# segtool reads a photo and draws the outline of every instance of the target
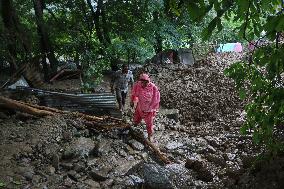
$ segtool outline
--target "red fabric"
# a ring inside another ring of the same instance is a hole
[[[142,120],[143,118],[146,124],[146,127],[148,135],[152,135],[152,134],[154,130],[154,123],[153,125],[155,114],[157,113],[153,112],[142,112],[138,110],[140,109],[136,109],[134,116],[134,124],[139,124]]]

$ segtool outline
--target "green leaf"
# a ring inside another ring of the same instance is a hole
[[[252,137],[254,142],[254,143],[259,144],[260,144],[261,140],[259,133],[255,132],[254,132]]]
[[[219,17],[215,17],[204,30],[203,29],[202,36],[203,40],[208,40],[211,36],[213,31],[216,27],[217,21],[221,19]]]
[[[278,24],[276,25],[275,30],[278,32],[284,31],[284,15],[281,15],[279,19],[278,20]]]
[[[244,100],[246,97],[246,92],[244,88],[241,88],[239,91],[239,96],[241,100]]]
[[[201,11],[200,9],[195,2],[190,2],[188,8],[189,13],[192,19],[194,20],[199,19],[199,18],[201,15]]]
[[[240,129],[240,133],[243,135],[248,134],[249,125],[248,124],[244,124]]]
[[[6,186],[5,183],[4,184],[1,180],[0,182],[0,186],[1,188]]]
[[[248,4],[249,6],[249,1],[239,0],[237,0],[237,4],[239,7],[239,11],[242,15],[243,14],[247,11]]]
[[[20,185],[23,184],[19,181],[14,181],[12,182],[16,185]]]

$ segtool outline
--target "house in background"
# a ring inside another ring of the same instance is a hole
[[[191,49],[183,48],[179,48],[181,49],[175,50],[171,49],[165,50],[155,55],[150,61],[151,63],[158,64],[183,64],[190,65],[194,64],[195,60],[193,53]]]

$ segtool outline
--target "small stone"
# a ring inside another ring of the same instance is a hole
[[[33,177],[34,173],[34,171],[30,170],[29,170],[25,172],[24,171],[23,175],[26,179],[27,180],[31,181]]]
[[[83,182],[91,188],[94,189],[100,189],[101,188],[99,183],[93,180],[89,179],[87,180],[86,180]]]
[[[138,185],[144,183],[144,179],[141,179],[140,177],[133,175],[129,175],[129,176],[133,181],[135,185]]]
[[[127,145],[126,149],[128,154],[132,155],[136,154],[136,153],[131,146]]]
[[[32,181],[33,184],[36,185],[41,182],[41,176],[37,175],[34,175]]]
[[[235,159],[236,155],[237,154],[227,153],[225,155],[225,159],[229,161],[233,161]]]
[[[211,154],[207,154],[206,157],[207,160],[216,164],[223,167],[226,165],[226,162],[224,158],[220,155]]]
[[[183,144],[178,142],[172,141],[174,142],[170,142],[164,147],[169,150],[173,150],[178,148],[182,146],[183,146]]]
[[[216,153],[216,149],[210,145],[208,145],[207,150],[207,152],[212,153]]]
[[[101,183],[103,187],[101,188],[111,188],[109,187],[113,184],[114,180],[113,179],[109,179]]]
[[[130,144],[133,149],[136,150],[140,151],[144,150],[144,145],[137,141],[133,139],[129,141]]]
[[[48,166],[48,171],[52,176],[54,174],[56,170],[55,169],[53,166]]]
[[[71,159],[75,157],[75,150],[74,152],[71,148],[67,148],[63,153],[62,155],[62,159],[69,160],[67,159]]]
[[[72,170],[71,170],[67,173],[70,178],[75,181],[79,181],[78,180],[80,177],[79,173],[78,175],[76,171]]]
[[[83,163],[79,162],[80,163],[76,163],[74,166],[74,170],[77,172],[81,172],[85,170],[85,167]]]
[[[71,163],[62,163],[60,164],[63,169],[70,170],[73,168],[73,164]]]
[[[119,153],[120,156],[125,157],[129,155],[124,151],[124,150],[120,150]]]
[[[90,176],[96,181],[104,181],[108,179],[108,171],[103,169],[101,170],[92,169],[94,170],[90,171]]]
[[[226,167],[225,170],[225,175],[229,176],[231,178],[235,178],[239,176],[241,174],[242,170],[240,168],[231,166],[230,167]]]
[[[185,167],[189,169],[193,169],[197,174],[197,178],[204,181],[209,182],[213,181],[214,176],[213,175],[208,169],[205,165],[203,161],[202,160],[194,159],[187,159],[185,166]]]
[[[67,141],[71,141],[72,137],[72,133],[69,131],[64,131],[62,134],[63,140]]]
[[[73,182],[69,177],[66,177],[65,181],[64,179],[64,185],[71,188],[72,184],[73,186]]]
[[[205,167],[203,168],[199,170],[198,170],[197,174],[197,178],[207,182],[212,182],[214,177],[212,173],[206,168]]]
[[[146,160],[147,162],[148,154],[147,153],[142,153],[141,156],[145,162]]]
[[[59,156],[57,154],[53,154],[52,157],[52,165],[55,169],[56,170],[60,169],[59,168]]]
[[[223,125],[224,130],[226,131],[230,131],[230,126],[228,125]]]

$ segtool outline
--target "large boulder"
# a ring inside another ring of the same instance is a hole
[[[176,188],[170,179],[170,172],[165,168],[161,166],[154,164],[144,164],[143,169],[143,177],[145,181],[145,184],[146,188],[165,189],[169,189]]]

